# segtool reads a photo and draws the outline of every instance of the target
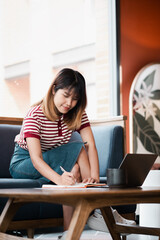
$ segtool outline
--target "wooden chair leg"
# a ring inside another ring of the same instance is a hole
[[[30,238],[34,238],[34,233],[35,229],[31,228],[28,228],[27,231],[27,237]]]
[[[127,240],[127,236],[126,235],[122,235],[122,240]]]

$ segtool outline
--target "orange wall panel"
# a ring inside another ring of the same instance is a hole
[[[122,106],[122,114],[127,116],[127,150],[129,153],[129,94],[131,85],[138,71],[143,67],[149,63],[156,62],[160,62],[160,0],[120,0],[120,63],[122,70],[121,92]]]

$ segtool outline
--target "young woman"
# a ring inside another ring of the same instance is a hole
[[[24,119],[20,134],[16,136],[15,141],[16,143],[14,152],[10,166],[10,172],[13,178],[45,179],[59,185],[71,185],[81,181],[90,183],[99,182],[99,165],[97,152],[92,132],[88,118],[85,111],[87,101],[85,81],[84,77],[77,71],[67,68],[60,71],[49,88],[49,89],[45,97],[31,108]],[[64,231],[68,228],[72,214],[72,208],[67,206],[63,206],[64,218]],[[82,138],[82,142],[69,142],[73,131],[78,131]],[[84,146],[84,142],[87,142],[87,153]],[[61,166],[67,171],[63,172],[60,167]]]
[[[11,161],[10,168],[10,172],[13,178],[44,179],[59,185],[71,185],[76,183],[74,182],[88,182],[90,183],[99,182],[99,165],[98,156],[93,135],[87,115],[85,111],[87,101],[85,81],[84,77],[79,72],[67,68],[60,71],[51,85],[45,97],[31,108],[24,119],[20,134],[17,135],[15,139],[15,149]],[[63,206],[64,230],[67,230],[73,213],[73,208],[68,206]],[[101,222],[97,216],[94,215],[90,217],[88,223],[91,228],[100,229],[102,224],[106,226],[102,216],[99,214]],[[78,131],[82,138],[82,142],[69,142],[73,131]],[[87,152],[85,148],[84,142],[87,142]],[[64,172],[60,169],[61,166],[67,171]]]

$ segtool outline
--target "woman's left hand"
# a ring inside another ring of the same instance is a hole
[[[83,183],[95,183],[99,182],[95,179],[90,177],[91,178],[87,178],[83,180]]]

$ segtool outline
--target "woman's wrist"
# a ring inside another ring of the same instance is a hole
[[[60,176],[57,172],[56,175],[50,180],[53,182],[58,185],[61,185],[61,180],[62,182],[61,178],[61,174]]]
[[[92,166],[91,164],[91,177],[99,181],[99,166],[96,166],[96,164]]]
[[[98,174],[94,174],[92,175],[91,173],[91,179],[92,177],[95,181],[96,179],[96,182],[99,182],[99,174],[97,175]]]

